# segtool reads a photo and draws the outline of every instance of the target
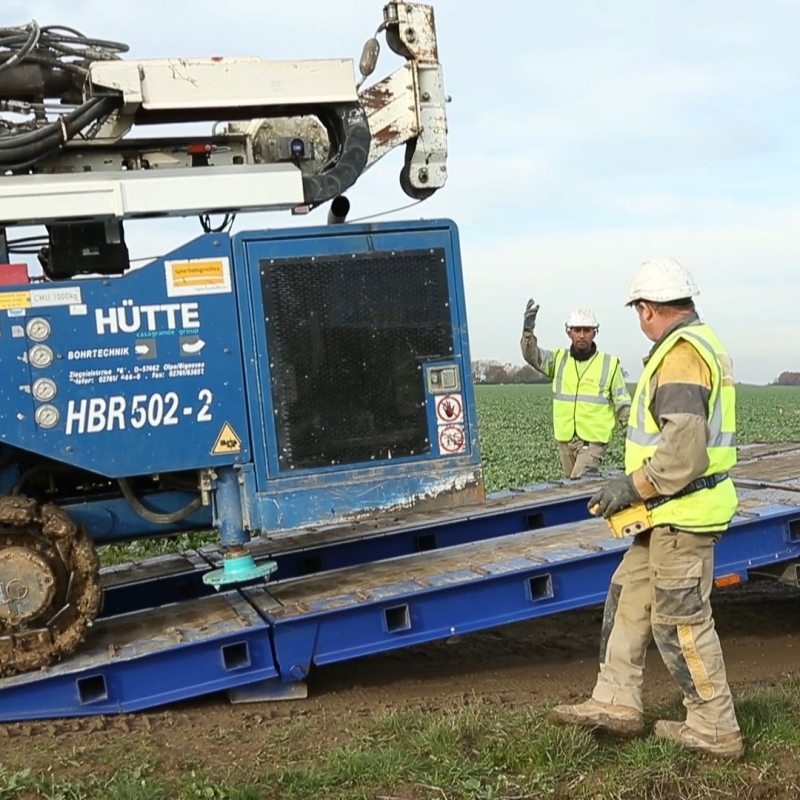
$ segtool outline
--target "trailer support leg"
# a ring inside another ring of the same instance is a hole
[[[218,469],[214,497],[214,520],[220,532],[221,543],[225,551],[222,568],[210,572],[203,576],[203,581],[218,590],[221,586],[244,583],[269,576],[278,567],[275,561],[266,561],[257,566],[252,555],[246,546],[250,539],[249,533],[244,529],[239,474],[234,468],[226,467]]]
[[[283,682],[278,679],[269,679],[238,687],[228,690],[229,701],[233,704],[282,701],[287,700],[298,700],[308,698],[308,685],[303,681]]]

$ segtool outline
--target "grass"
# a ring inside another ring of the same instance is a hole
[[[216,530],[198,532],[186,533],[159,539],[140,540],[130,543],[115,545],[109,545],[98,548],[98,552],[103,566],[110,566],[201,547],[218,541]]]
[[[574,800],[633,800],[724,798],[788,798],[800,796],[800,678],[794,677],[774,686],[755,689],[737,698],[737,708],[749,750],[743,762],[721,762],[698,757],[651,736],[624,742],[546,723],[543,709],[467,706],[445,715],[421,711],[389,714],[358,722],[340,746],[326,750],[310,745],[305,726],[264,728],[265,741],[277,735],[293,754],[291,766],[202,771],[198,768],[166,775],[156,754],[133,766],[119,750],[101,775],[70,776],[68,767],[76,759],[63,759],[38,774],[28,769],[0,768],[0,800],[99,798],[107,800],[143,800],[207,798],[211,800],[247,800],[256,798],[358,800],[441,798],[447,800],[517,800],[553,797]],[[680,717],[682,710],[678,700],[656,710],[648,719]]]

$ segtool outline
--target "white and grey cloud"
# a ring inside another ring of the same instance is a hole
[[[540,299],[542,335],[550,345],[563,341],[563,318],[572,306],[591,305],[601,319],[601,344],[617,352],[634,375],[648,346],[622,302],[633,270],[646,258],[668,254],[686,263],[700,283],[702,309],[734,354],[739,379],[764,383],[784,368],[800,368],[795,302],[800,293],[800,114],[795,33],[800,23],[800,4],[791,0],[649,3],[569,0],[559,3],[498,2],[471,6],[460,0],[434,0],[447,92],[454,97],[449,109],[450,149],[448,186],[425,204],[386,218],[448,216],[460,224],[473,355],[519,362],[518,339],[522,308],[531,293]],[[80,28],[87,34],[129,42],[132,57],[251,55],[279,59],[357,57],[381,18],[382,0],[308,0],[304,3],[193,2],[98,0],[5,0],[1,24],[58,23]],[[402,162],[398,152],[379,164],[350,193],[353,217],[406,204],[396,178]],[[197,234],[195,221],[131,225],[129,240],[135,255],[150,255]],[[293,226],[322,220],[277,214],[239,217],[237,228]],[[397,61],[386,47],[377,71],[388,72]]]

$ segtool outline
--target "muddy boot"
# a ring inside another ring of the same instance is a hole
[[[570,725],[604,731],[617,736],[628,737],[640,735],[644,729],[642,713],[632,707],[608,704],[591,699],[577,705],[563,705],[554,707],[548,716],[550,722],[558,724]]]
[[[656,737],[672,741],[689,750],[720,758],[739,759],[744,753],[744,743],[740,732],[734,732],[713,738],[700,733],[690,728],[682,722],[661,720],[655,723],[654,733]]]

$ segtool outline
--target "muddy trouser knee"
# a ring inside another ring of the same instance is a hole
[[[687,711],[686,724],[692,729],[709,736],[715,737],[739,730],[727,677],[720,643],[714,624],[710,600],[713,584],[715,535],[687,533],[663,527],[654,529],[651,536],[650,557],[653,584],[652,615],[651,619],[653,635],[664,663],[684,693],[684,705]]]
[[[589,442],[581,443],[577,452],[572,472],[570,478],[576,478],[597,474],[599,471],[608,446],[601,443]]]
[[[595,700],[606,703],[631,707],[641,711],[643,673],[646,650],[652,638],[650,601],[651,591],[649,564],[649,533],[635,537],[611,579],[611,584],[605,603],[601,634],[600,657],[600,672],[592,695]]]

